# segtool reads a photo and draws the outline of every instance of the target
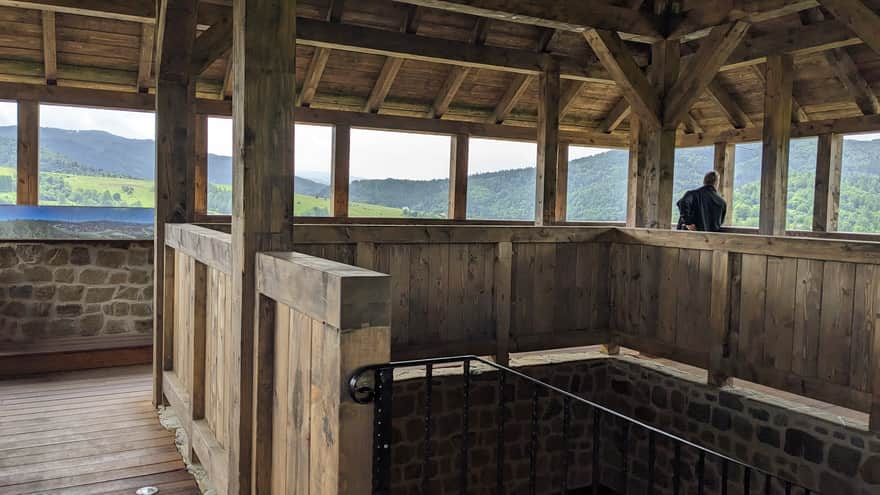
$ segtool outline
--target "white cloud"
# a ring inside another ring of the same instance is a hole
[[[17,125],[17,104],[13,102],[0,101],[0,126]]]
[[[155,139],[155,120],[154,113],[148,112],[124,111],[50,105],[40,105],[40,127],[46,127],[73,130],[99,130],[132,139]]]
[[[844,140],[870,141],[880,139],[880,134],[874,133],[868,133],[870,134],[865,134],[849,135],[845,136]]]

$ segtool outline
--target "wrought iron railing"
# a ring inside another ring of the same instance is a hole
[[[520,372],[473,355],[395,362],[364,367],[356,371],[349,379],[350,396],[359,404],[374,404],[373,469],[373,494],[386,495],[391,493],[391,473],[392,415],[394,370],[407,369],[424,369],[424,436],[421,451],[423,465],[421,472],[422,493],[426,493],[431,482],[431,471],[428,466],[432,458],[434,424],[432,413],[434,371],[437,366],[459,364],[462,368],[462,434],[460,438],[459,493],[468,494],[469,474],[469,446],[472,363],[479,363],[497,372],[498,412],[496,443],[496,494],[505,494],[505,435],[506,407],[505,386],[510,378],[524,381],[531,386],[531,427],[529,441],[529,471],[528,488],[530,495],[537,492],[538,438],[541,419],[538,412],[542,393],[563,400],[563,438],[562,473],[559,493],[565,495],[571,491],[569,473],[572,463],[572,411],[574,406],[592,409],[592,494],[598,494],[602,485],[601,433],[604,417],[616,418],[622,424],[621,443],[621,476],[617,478],[622,486],[614,488],[626,495],[629,481],[630,429],[637,428],[647,432],[647,480],[642,480],[647,493],[657,493],[657,439],[664,439],[673,445],[673,453],[671,482],[667,487],[676,495],[687,491],[682,482],[682,448],[694,449],[698,455],[695,468],[696,492],[700,495],[707,493],[706,478],[707,459],[719,462],[720,482],[712,491],[724,495],[729,493],[731,466],[736,466],[742,477],[739,484],[743,494],[761,493],[768,495],[774,493],[813,495],[818,493],[754,466],[696,444]]]

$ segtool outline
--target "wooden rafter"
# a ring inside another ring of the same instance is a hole
[[[47,84],[52,85],[56,84],[57,80],[57,50],[55,20],[55,13],[51,11],[42,11],[42,31],[45,80]]]
[[[807,122],[810,120],[809,116],[793,95],[792,98],[792,121],[796,123]],[[759,66],[755,65],[752,69],[754,73],[761,83],[762,87],[766,84],[766,80],[764,72]]]
[[[880,54],[880,17],[861,0],[820,0],[821,5],[835,16],[837,20],[847,26],[865,42],[870,47],[877,53]]]
[[[231,99],[232,97],[234,77],[233,56],[231,52],[226,58],[226,68],[221,90],[221,99]]]
[[[560,98],[560,119],[562,119],[571,108],[571,105],[583,89],[586,83],[582,81],[572,81],[563,92]]]
[[[147,24],[142,24],[139,58],[137,86],[138,92],[147,92],[151,82],[155,32],[155,26]]]
[[[611,32],[592,29],[584,33],[585,38],[599,59],[608,71],[635,112],[647,125],[660,126],[661,102],[656,92],[639,66],[634,60],[631,53],[617,34]]]
[[[552,9],[548,8],[545,0],[394,0],[399,2],[437,9],[493,18],[505,21],[542,26],[554,29],[581,32],[588,28],[607,30],[631,34],[633,39],[650,42],[662,37],[656,20],[627,7],[615,6],[604,0],[555,0]]]
[[[455,66],[451,68],[449,73],[436,97],[431,109],[428,114],[428,118],[441,118],[448,110],[458,91],[470,72],[470,68]],[[471,32],[470,43],[476,46],[484,45],[488,32],[490,20],[486,18],[480,17],[476,18],[474,27]]]
[[[493,116],[495,123],[502,123],[516,106],[528,88],[537,81],[537,76],[516,76],[512,80],[499,103],[496,106]],[[541,28],[535,47],[536,53],[543,53],[547,51],[556,31],[548,28]]]
[[[324,72],[331,53],[331,49],[324,47],[316,47],[314,51],[308,67],[303,86],[297,96],[296,105],[307,107],[311,106]],[[337,23],[341,22],[342,15],[344,7],[344,0],[330,0],[325,17],[326,22]]]
[[[726,118],[735,129],[741,129],[753,126],[753,122],[740,106],[726,90],[721,85],[716,78],[707,87],[707,93],[717,104]]]
[[[739,21],[730,25],[715,27],[702,43],[695,56],[689,63],[688,68],[678,80],[667,95],[664,107],[664,125],[675,128],[688,111],[695,100],[699,97],[714,78],[721,66],[726,60],[746,34],[750,24]]]
[[[684,118],[682,124],[685,128],[685,132],[688,134],[702,133],[703,129],[693,112],[689,112]]]
[[[124,1],[114,0],[0,0],[0,7],[13,7],[102,18],[142,23],[156,23],[156,2],[152,0],[128,0]]]
[[[536,78],[524,75],[516,75],[513,79],[499,102],[496,106],[491,119],[492,122],[500,124],[506,119],[524,93]]]
[[[232,47],[232,18],[229,16],[219,18],[217,23],[204,32],[196,39],[193,51],[192,71],[196,74],[200,74],[218,59],[229,53]]]
[[[404,58],[394,57],[388,57],[385,62],[375,83],[364,107],[364,111],[370,113],[377,113],[387,97],[396,78],[404,62]],[[400,32],[413,35],[417,33],[420,16],[418,6],[408,6],[400,26]]]
[[[631,112],[631,107],[628,101],[624,98],[620,98],[613,108],[608,113],[599,127],[600,131],[607,133],[613,132],[615,130],[628,118]]]
[[[874,115],[880,113],[880,103],[870,84],[864,79],[855,63],[849,55],[844,49],[836,49],[825,52],[825,57],[835,74],[854,99],[862,113],[866,115]]]

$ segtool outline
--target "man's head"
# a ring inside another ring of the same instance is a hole
[[[719,173],[716,171],[711,171],[706,173],[704,177],[704,185],[707,186],[717,187],[719,179]]]

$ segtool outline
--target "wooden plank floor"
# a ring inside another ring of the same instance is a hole
[[[160,495],[199,494],[196,483],[186,470],[174,443],[174,434],[161,426],[150,401],[151,375],[149,367],[138,366],[87,371],[60,373],[43,376],[0,381],[0,494],[62,494],[69,495],[132,494],[141,486],[158,486]]]

